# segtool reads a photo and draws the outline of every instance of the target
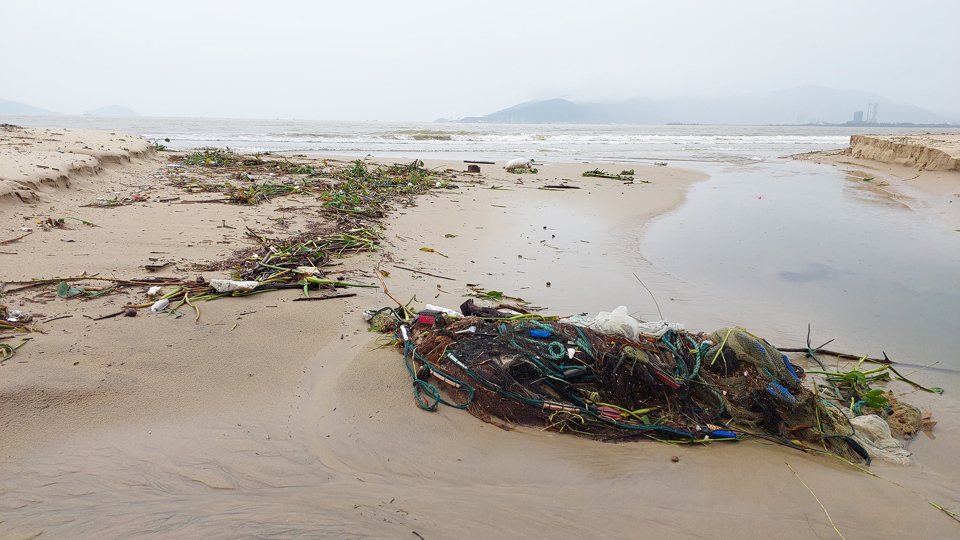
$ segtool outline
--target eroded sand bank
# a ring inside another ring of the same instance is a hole
[[[642,442],[607,444],[526,428],[506,431],[451,408],[428,414],[415,406],[408,375],[396,350],[376,348],[378,335],[367,332],[361,311],[391,304],[380,291],[360,289],[357,297],[323,302],[294,302],[297,290],[204,303],[201,320],[139,316],[90,321],[136,298],[113,297],[81,303],[23,293],[2,298],[4,304],[60,318],[0,367],[0,530],[6,538],[83,538],[129,536],[196,538],[401,538],[586,537],[829,537],[836,534],[817,502],[785,463],[812,489],[847,538],[954,537],[960,526],[909,490],[956,510],[958,502],[957,460],[946,450],[957,445],[960,408],[954,398],[911,394],[910,401],[936,410],[936,441],[922,437],[911,445],[917,464],[903,469],[876,463],[870,470],[901,483],[901,488],[833,460],[754,441],[691,447]],[[647,185],[580,177],[595,165],[545,165],[539,175],[508,175],[498,166],[482,165],[483,178],[465,176],[458,190],[438,190],[393,213],[386,222],[384,253],[364,254],[345,261],[356,279],[374,280],[369,272],[378,263],[392,274],[385,280],[393,296],[454,307],[464,300],[466,282],[515,294],[560,314],[607,309],[619,293],[627,305],[641,306],[642,288],[627,288],[636,259],[623,248],[635,240],[644,221],[682,201],[686,187],[705,176],[671,167],[637,169]],[[278,212],[290,219],[290,231],[306,226],[310,213],[277,210],[310,205],[311,198],[283,198],[255,207],[152,202],[184,194],[166,183],[171,168],[161,153],[108,169],[69,186],[39,190],[42,204],[0,203],[1,241],[46,217],[71,216],[99,225],[40,231],[2,248],[3,281],[101,272],[138,277],[151,257],[176,261],[159,275],[195,276],[188,264],[222,259],[243,242],[241,228],[275,229]],[[97,198],[137,196],[151,201],[113,208],[81,207]],[[567,179],[580,190],[539,190]],[[436,278],[398,269],[398,264],[453,279]],[[463,169],[461,162],[427,164]]]
[[[25,202],[37,202],[44,187],[69,187],[71,183],[96,174],[111,164],[129,163],[134,159],[143,157],[153,151],[149,141],[137,136],[101,131],[40,128],[25,129],[10,125],[0,125],[0,204],[13,196]]]

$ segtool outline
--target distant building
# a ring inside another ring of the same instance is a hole
[[[868,104],[866,123],[878,123],[877,116],[878,103],[874,102]]]
[[[859,124],[859,123],[863,123],[863,119],[864,113],[863,111],[856,111],[853,118],[853,122]]]

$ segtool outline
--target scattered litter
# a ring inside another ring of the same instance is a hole
[[[892,436],[889,424],[879,416],[872,414],[857,416],[844,407],[843,411],[849,418],[850,423],[854,430],[852,437],[863,446],[872,458],[903,466],[909,464],[911,453],[903,448],[903,444]]]
[[[532,169],[536,160],[532,159],[517,158],[506,162],[504,168],[509,171],[514,171],[522,169]]]
[[[210,281],[210,285],[217,293],[224,293],[238,291],[247,292],[252,291],[257,288],[260,284],[258,281],[240,281],[215,279]]]
[[[421,247],[420,250],[426,252],[435,253],[442,256],[443,257],[448,258],[448,256],[433,249],[428,247]]]
[[[578,315],[563,319],[564,322],[577,326],[590,328],[605,334],[614,334],[634,341],[638,339],[640,335],[652,337],[660,337],[668,331],[681,331],[685,329],[682,324],[663,321],[642,322],[630,316],[625,306],[620,306],[612,312],[601,312],[594,318],[587,318]]]
[[[16,323],[28,323],[33,321],[33,315],[29,313],[19,310],[11,310],[7,312],[6,319],[7,322]]]
[[[463,316],[461,313],[455,310],[443,307],[430,304],[425,304],[425,310],[440,312],[445,314],[451,317],[458,318],[462,318]]]
[[[164,268],[173,264],[174,263],[170,261],[166,261],[158,264],[152,264],[144,265],[144,268],[149,271],[156,271]]]
[[[154,303],[150,308],[150,312],[154,314],[161,313],[170,305],[170,300],[163,298]]]

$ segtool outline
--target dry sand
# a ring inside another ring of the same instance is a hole
[[[391,303],[380,291],[363,289],[357,297],[323,302],[293,302],[296,290],[204,303],[200,321],[146,316],[90,321],[140,297],[123,296],[80,302],[20,293],[3,298],[1,303],[50,316],[72,315],[50,323],[0,369],[0,531],[2,538],[90,538],[138,536],[172,538],[316,538],[665,537],[828,538],[836,535],[822,508],[800,480],[812,489],[846,538],[958,537],[960,525],[924,502],[915,492],[956,511],[960,508],[956,456],[960,406],[953,398],[911,394],[910,401],[936,409],[936,441],[922,437],[911,445],[917,463],[904,469],[877,463],[870,470],[901,484],[896,486],[836,461],[754,441],[693,447],[652,443],[605,444],[527,428],[505,431],[452,408],[429,414],[415,407],[409,377],[396,350],[375,348],[378,335],[367,332],[360,311]],[[607,309],[614,275],[626,273],[636,263],[625,250],[645,220],[680,203],[687,187],[705,176],[671,167],[638,169],[638,176],[652,183],[631,185],[579,176],[596,165],[545,165],[538,175],[508,175],[498,166],[483,166],[485,184],[437,191],[386,220],[386,251],[349,258],[353,280],[373,280],[368,271],[381,260],[393,296],[454,307],[462,303],[466,282],[519,295],[558,314]],[[286,198],[256,207],[148,202],[113,208],[80,207],[100,197],[162,199],[185,194],[165,184],[169,162],[150,151],[122,166],[108,157],[129,155],[99,132],[70,132],[71,139],[105,142],[98,165],[68,174],[69,185],[36,183],[26,204],[9,198],[0,202],[0,242],[34,227],[32,235],[0,248],[1,280],[98,273],[134,278],[153,257],[176,261],[159,275],[195,276],[188,264],[222,259],[242,244],[241,227],[270,228],[280,206],[308,206],[312,199]],[[68,216],[96,223],[97,228],[70,221],[71,230],[41,231],[36,220]],[[291,231],[305,227],[309,211],[290,214]],[[538,190],[566,178],[580,190]],[[626,305],[639,305],[636,286],[622,293]],[[434,278],[398,269],[395,263],[453,279]],[[428,163],[463,169],[464,163]]]

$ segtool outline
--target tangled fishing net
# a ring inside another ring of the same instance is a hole
[[[853,437],[856,431],[841,409],[801,384],[802,371],[765,340],[738,328],[724,328],[711,334],[693,333],[671,327],[660,328],[659,335],[602,333],[576,319],[548,319],[535,315],[494,317],[497,312],[459,318],[439,318],[434,325],[402,320],[390,311],[381,310],[372,321],[381,331],[397,332],[420,407],[432,411],[442,404],[466,410],[485,421],[533,426],[604,440],[619,440],[640,437],[686,442],[735,439],[748,434],[795,447],[810,448],[805,443],[849,459],[871,459],[865,447]]]

